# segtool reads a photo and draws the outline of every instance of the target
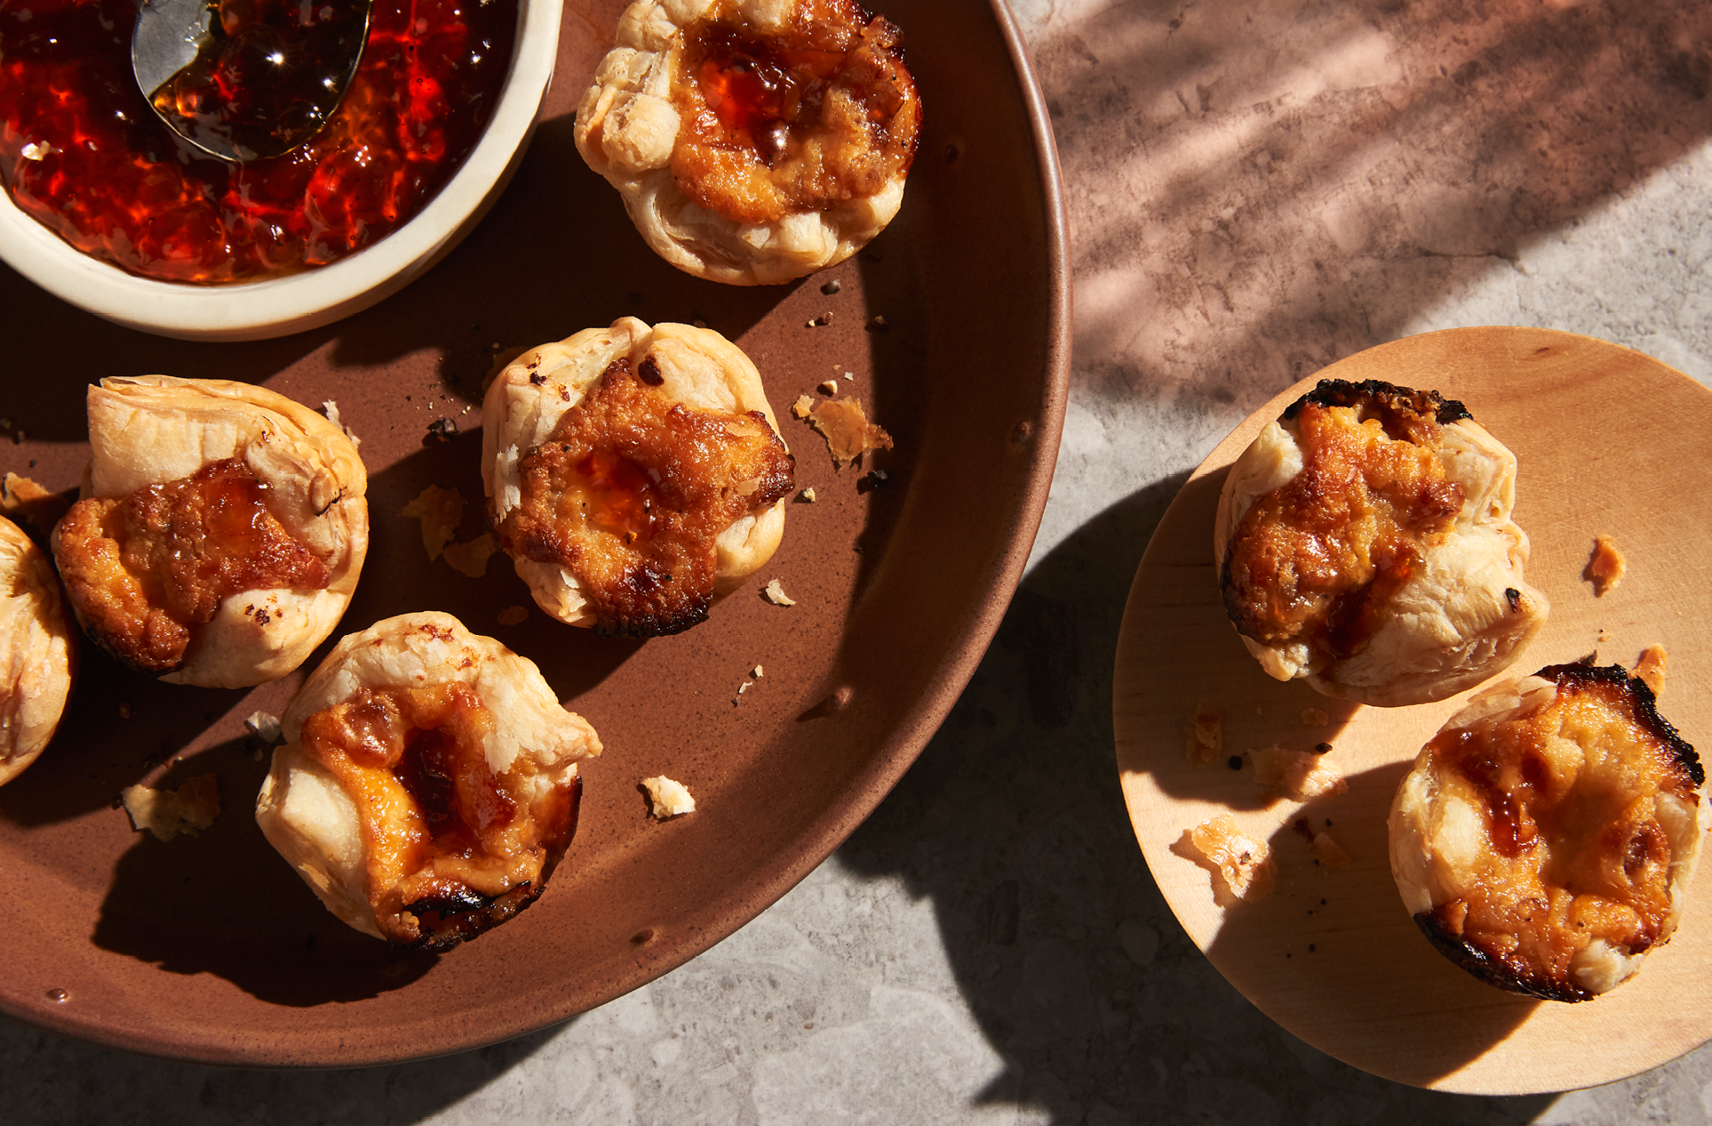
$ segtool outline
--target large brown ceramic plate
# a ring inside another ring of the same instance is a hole
[[[1435,704],[1379,709],[1330,700],[1303,684],[1271,681],[1240,643],[1223,610],[1211,548],[1214,511],[1229,467],[1265,424],[1321,377],[1431,387],[1464,405],[1520,459],[1515,517],[1532,539],[1527,579],[1549,596],[1552,616],[1511,674],[1598,653],[1600,663],[1632,665],[1644,647],[1662,644],[1670,660],[1659,709],[1704,756],[1712,743],[1712,593],[1704,563],[1712,546],[1712,462],[1706,457],[1712,391],[1650,357],[1584,336],[1527,328],[1476,328],[1415,336],[1351,356],[1275,398],[1220,444],[1186,484],[1157,529],[1136,575],[1122,627],[1113,688],[1118,764],[1134,830],[1155,879],[1187,932],[1235,987],[1291,1032],[1346,1062],[1391,1079],[1439,1089],[1491,1095],[1555,1091],[1613,1081],[1655,1066],[1712,1039],[1712,889],[1703,868],[1676,937],[1648,955],[1638,976],[1597,1000],[1576,1004],[1534,1001],[1482,984],[1436,953],[1411,921],[1390,874],[1385,821],[1394,791],[1418,751],[1473,690]],[[1349,792],[1304,803],[1268,799],[1247,769],[1187,762],[1185,744],[1190,712],[1203,704],[1223,714],[1227,755],[1276,743],[1301,751],[1327,741]],[[1207,872],[1180,845],[1185,831],[1222,812],[1270,847],[1279,871],[1276,891],[1258,902],[1219,906]],[[1626,579],[1600,598],[1581,576],[1597,534],[1611,534],[1628,559]],[[1353,858],[1348,870],[1316,867],[1296,822],[1331,835]]]
[[[738,289],[695,280],[658,261],[634,232],[616,195],[574,153],[571,116],[620,11],[617,2],[567,8],[555,86],[531,150],[506,195],[460,249],[404,292],[338,326],[262,344],[197,345],[138,335],[82,313],[0,271],[7,330],[0,467],[61,491],[75,487],[86,458],[83,387],[102,375],[155,372],[256,381],[312,405],[335,400],[371,471],[372,552],[342,632],[406,610],[442,608],[537,661],[558,692],[600,731],[607,753],[587,766],[580,827],[567,857],[539,902],[505,927],[441,956],[396,951],[338,924],[260,837],[250,811],[266,765],[241,723],[256,709],[277,713],[303,674],[246,693],[167,686],[128,674],[87,650],[64,728],[37,765],[0,791],[0,862],[10,907],[0,935],[0,1010],[58,1032],[161,1055],[229,1064],[350,1065],[424,1057],[510,1037],[596,1006],[675,967],[751,919],[819,863],[879,801],[929,738],[977,664],[1019,579],[1047,493],[1064,408],[1069,322],[1066,243],[1047,118],[1002,2],[897,2],[884,9],[901,26],[926,105],[926,128],[901,215],[865,254],[796,286]],[[530,615],[502,626],[500,612],[531,601],[502,556],[477,580],[426,558],[416,523],[398,512],[429,484],[458,489],[471,501],[459,539],[481,532],[476,401],[496,356],[624,316],[705,323],[739,342],[758,363],[813,504],[794,504],[774,563],[691,632],[645,643],[601,638]],[[129,783],[167,785],[215,771],[225,811],[206,833],[165,842],[134,833],[112,800]],[[837,472],[821,439],[787,414],[791,402],[835,376],[896,439],[895,450]],[[699,811],[667,824],[650,820],[638,780],[662,772],[690,785]],[[757,589],[775,576],[796,605],[772,606]],[[442,417],[459,425],[448,441],[428,436]]]

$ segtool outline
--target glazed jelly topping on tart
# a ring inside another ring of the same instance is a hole
[[[682,123],[671,169],[684,193],[700,205],[738,223],[774,223],[790,212],[820,210],[876,193],[910,167],[916,144],[921,110],[912,79],[902,60],[899,32],[886,19],[871,17],[851,0],[801,0],[786,33],[768,36],[750,28],[728,4],[686,30],[679,77],[672,87]]]
[[[365,842],[369,900],[385,938],[396,943],[436,948],[450,946],[508,920],[537,897],[573,831],[581,783],[545,786],[532,773],[532,759],[520,755],[506,774],[494,774],[483,750],[496,725],[492,714],[469,685],[454,681],[411,688],[359,689],[350,699],[312,714],[303,723],[300,742],[306,754],[332,773],[355,802]]]
[[[497,529],[502,547],[515,557],[563,566],[578,579],[605,632],[639,636],[679,632],[705,620],[714,592],[717,537],[738,519],[763,512],[791,492],[794,463],[762,414],[699,409],[672,401],[656,388],[662,380],[650,356],[633,369],[628,357],[611,364],[587,396],[563,416],[548,441],[525,452],[518,462],[521,498]]]
[[[121,498],[87,498],[74,504],[59,527],[55,554],[70,598],[92,639],[114,656],[146,672],[168,672],[181,665],[194,627],[212,620],[223,599],[242,592],[267,589],[316,590],[326,588],[330,575],[324,562],[285,529],[265,506],[267,489],[239,458],[213,461],[189,477],[144,487]]]

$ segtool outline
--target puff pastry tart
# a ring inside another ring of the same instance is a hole
[[[1705,777],[1695,752],[1658,713],[1650,689],[1619,666],[1561,665],[1481,691],[1426,745],[1396,793],[1389,820],[1391,865],[1404,901],[1427,938],[1451,960],[1484,981],[1515,992],[1564,1002],[1587,1000],[1614,987],[1638,971],[1644,953],[1669,939],[1678,924],[1699,845],[1699,788]]]
[[[1493,676],[1511,663],[1543,625],[1549,609],[1546,597],[1523,580],[1530,541],[1512,518],[1517,465],[1515,456],[1474,420],[1462,404],[1436,394],[1382,383],[1325,380],[1267,426],[1230,469],[1220,498],[1214,545],[1225,606],[1244,644],[1276,680],[1301,678],[1326,695],[1377,705],[1404,705],[1443,699]]]
[[[57,730],[71,686],[73,649],[71,631],[61,600],[59,583],[45,554],[12,522],[0,517],[0,785],[12,780],[36,759]]]
[[[367,547],[366,471],[344,431],[313,410],[266,389],[236,382],[150,376],[105,379],[87,392],[91,460],[80,499],[54,529],[53,550],[77,619],[94,642],[117,659],[169,681],[215,687],[246,687],[280,677],[296,668],[338,623],[357,584]]]
[[[501,372],[486,391],[483,412],[484,487],[496,536],[542,609],[560,621],[622,636],[649,636],[679,632],[704,620],[713,601],[732,590],[770,558],[781,540],[794,468],[754,365],[739,349],[712,330],[624,318],[605,329],[590,329],[525,353]]]
[[[539,896],[574,832],[580,795],[578,761],[600,754],[601,744],[589,723],[562,707],[535,665],[490,638],[474,635],[450,614],[427,612],[394,617],[341,639],[280,717],[284,739],[257,799],[256,817],[266,837],[337,917],[360,931],[394,943],[436,949],[451,946],[511,919]]]
[[[741,285],[785,282],[843,260],[880,233],[899,209],[920,126],[921,104],[902,56],[899,30],[849,0],[636,0],[620,18],[615,40],[578,108],[574,139],[586,162],[619,190],[632,220],[649,245],[672,265],[703,278]]]

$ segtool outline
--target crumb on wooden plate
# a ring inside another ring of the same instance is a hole
[[[1239,900],[1252,902],[1270,894],[1275,882],[1275,868],[1267,844],[1247,837],[1238,830],[1231,815],[1227,813],[1211,818],[1185,833],[1188,847],[1213,874],[1215,898],[1221,906]]]
[[[1661,645],[1652,645],[1641,652],[1634,667],[1633,674],[1645,683],[1657,699],[1662,693],[1665,685],[1667,658],[1666,650]]]
[[[443,553],[446,562],[456,570],[472,579],[484,576],[489,558],[500,550],[491,533],[484,533],[475,539],[466,543],[451,544],[445,547]]]
[[[267,744],[277,744],[282,739],[282,730],[280,720],[272,714],[258,710],[245,719],[244,726],[254,737]]]
[[[1255,782],[1296,801],[1347,792],[1348,785],[1339,771],[1330,764],[1325,753],[1314,751],[1293,751],[1276,744],[1250,752]]]
[[[1595,537],[1594,547],[1583,574],[1583,579],[1592,583],[1596,597],[1601,597],[1618,586],[1626,572],[1626,560],[1610,535],[1600,534]]]
[[[50,531],[70,507],[70,500],[65,496],[50,491],[32,479],[7,471],[0,483],[0,509],[9,517],[20,518],[45,532]]]
[[[162,841],[167,841],[182,833],[194,835],[212,825],[220,812],[217,775],[210,773],[189,778],[176,790],[154,789],[140,784],[127,787],[122,793],[122,803],[135,831],[147,830]]]
[[[653,816],[659,820],[666,820],[693,812],[696,807],[695,800],[686,786],[662,775],[642,779],[641,783],[650,801]]]
[[[1318,707],[1308,707],[1301,712],[1301,723],[1306,726],[1327,726],[1330,722],[1330,717],[1328,713]]]
[[[1186,757],[1191,763],[1208,764],[1214,762],[1219,756],[1223,747],[1222,730],[1222,717],[1217,710],[1201,705],[1192,714],[1190,720],[1190,730],[1186,743]]]
[[[1352,858],[1324,831],[1315,834],[1310,844],[1310,853],[1322,866],[1341,869],[1346,869],[1352,866]]]

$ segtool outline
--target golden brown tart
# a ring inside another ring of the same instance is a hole
[[[172,681],[214,687],[245,687],[291,672],[332,632],[355,590],[367,549],[366,471],[349,437],[320,414],[268,389],[233,382],[150,376],[106,379],[87,392],[91,460],[79,500],[53,530],[53,550],[75,615],[89,637],[106,652],[138,669]]]
[[[1389,819],[1391,865],[1404,902],[1427,938],[1448,958],[1485,982],[1519,993],[1560,1001],[1587,1000],[1614,987],[1638,971],[1644,953],[1669,939],[1678,923],[1699,846],[1699,789],[1705,777],[1694,749],[1659,715],[1650,689],[1619,666],[1549,666],[1535,675],[1501,683],[1474,696],[1423,749],[1396,794]]]
[[[601,744],[589,723],[563,707],[534,664],[492,639],[472,634],[450,614],[427,612],[394,617],[341,639],[280,717],[284,739],[257,800],[256,817],[265,835],[335,915],[356,929],[391,942],[434,949],[454,945],[511,919],[539,896],[574,833],[580,796],[579,761],[600,754]]]
[[[920,101],[901,54],[901,34],[887,20],[868,15],[854,0],[636,0],[621,16],[613,48],[604,59],[577,112],[575,139],[586,162],[619,190],[632,220],[649,245],[670,263],[697,276],[733,284],[785,282],[845,259],[878,234],[897,213],[920,129]]]
[[[627,637],[674,633],[704,621],[713,601],[734,589],[769,559],[781,540],[793,468],[754,364],[737,348],[712,330],[622,318],[607,329],[591,329],[527,352],[502,371],[486,392],[483,411],[483,472],[491,525],[542,610],[561,621]]]
[[[70,626],[61,600],[59,584],[45,554],[12,522],[0,517],[0,785],[10,781],[36,760],[57,729],[70,691],[74,653]]]
[[[1233,465],[1224,484],[1215,526],[1215,552],[1225,606],[1246,647],[1275,679],[1304,678],[1321,693],[1377,705],[1403,705],[1443,699],[1496,674],[1511,663],[1544,624],[1549,604],[1523,577],[1530,541],[1513,519],[1517,459],[1453,400],[1384,383],[1324,380],[1268,425]]]

